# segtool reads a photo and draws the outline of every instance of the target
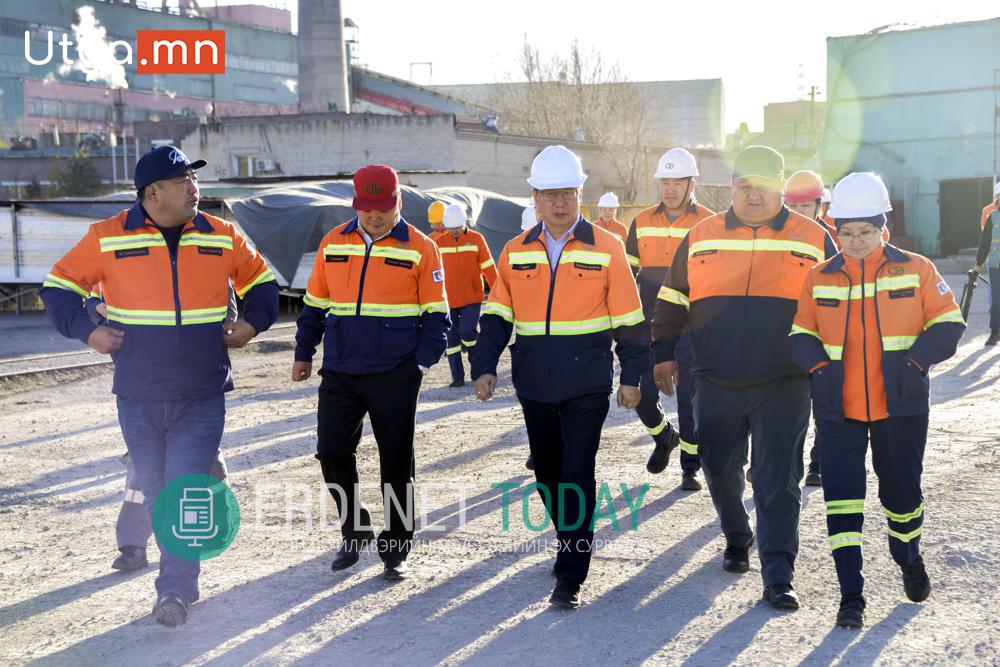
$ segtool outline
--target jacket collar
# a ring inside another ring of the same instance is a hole
[[[589,245],[594,245],[595,241],[593,226],[590,222],[585,219],[581,215],[578,219],[575,227],[569,240],[577,240]],[[532,227],[525,238],[525,243],[533,242],[540,239],[545,225],[542,221]]]
[[[906,262],[911,261],[910,257],[896,247],[886,243],[883,249],[883,255],[886,262]],[[835,273],[841,271],[844,265],[845,261],[842,250],[831,259],[821,271],[823,273]]]
[[[771,221],[766,224],[776,231],[781,231],[786,223],[789,216],[789,209],[783,205],[780,211]],[[725,229],[735,229],[743,225],[735,215],[731,206],[726,212],[725,217]]]
[[[405,242],[409,242],[408,224],[401,216],[400,219],[387,236],[390,236],[400,241]],[[359,227],[358,217],[354,217],[340,233],[344,235],[357,231]]]
[[[689,204],[687,210],[689,213],[696,214],[698,210],[693,195],[689,200]],[[654,214],[660,214],[666,216],[666,209],[662,201],[661,201],[654,210]]]
[[[127,212],[124,225],[124,229],[129,231],[138,229],[145,225],[147,219],[151,220],[140,202],[136,202]],[[192,220],[195,227],[200,231],[206,233],[210,233],[215,230],[203,213],[199,211]]]

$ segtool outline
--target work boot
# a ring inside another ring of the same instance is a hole
[[[723,569],[728,572],[739,573],[741,574],[749,571],[749,550],[755,541],[755,536],[752,536],[750,541],[747,546],[743,547],[734,545],[728,545],[724,552],[723,565]]]
[[[847,594],[842,596],[839,609],[836,620],[836,625],[845,628],[860,628],[863,626],[866,601],[862,593]]]
[[[369,532],[356,538],[344,539],[338,549],[334,559],[331,565],[331,569],[335,571],[346,569],[354,565],[359,559],[361,551],[371,542],[375,539],[374,532]]]
[[[698,477],[698,470],[684,470],[682,476],[681,490],[690,491],[697,491],[702,489],[703,487]]]
[[[773,608],[788,610],[798,610],[800,605],[798,597],[791,584],[775,584],[764,588],[763,600],[767,601]]]
[[[464,387],[466,383],[465,383],[464,379],[460,378],[452,381],[448,386],[450,388],[459,388]]]
[[[397,558],[398,559],[388,560],[384,563],[384,568],[382,578],[388,581],[400,581],[407,578],[409,575],[407,562],[403,559]]]
[[[528,470],[532,470],[532,472],[535,468],[534,464],[533,457],[530,453],[525,462],[525,466]]]
[[[992,329],[990,335],[986,341],[984,346],[993,346],[997,345],[1000,340],[1000,329]]]
[[[553,605],[565,609],[575,610],[579,608],[581,604],[580,586],[567,579],[558,579],[549,601]]]
[[[159,596],[152,610],[152,615],[157,623],[169,627],[175,627],[184,624],[187,619],[187,606],[177,594],[168,592]]]
[[[671,424],[667,423],[666,428],[654,437],[655,447],[648,460],[646,466],[647,470],[653,474],[659,474],[667,467],[671,452],[679,446],[680,440],[679,436],[673,428]]]
[[[907,598],[914,602],[921,602],[927,599],[931,589],[931,585],[922,558],[919,558],[909,565],[901,568],[903,577],[904,588]]]
[[[815,463],[810,463],[805,479],[805,485],[817,487],[822,485],[822,479],[819,465]]]
[[[119,556],[113,561],[111,568],[117,570],[127,572],[138,570],[148,566],[148,562],[145,548],[135,546],[127,545],[121,547]]]

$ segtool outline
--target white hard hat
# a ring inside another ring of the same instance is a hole
[[[525,231],[534,227],[537,223],[536,210],[534,206],[528,206],[523,210],[521,218],[521,230]]]
[[[465,209],[461,206],[457,204],[450,204],[446,206],[443,215],[443,226],[448,229],[461,228],[467,224],[467,218]]]
[[[1000,181],[999,181],[993,185],[993,194],[995,197],[1000,196]]]
[[[829,204],[831,201],[831,193],[829,188],[824,187],[820,199],[821,203],[825,203]]]
[[[601,196],[598,202],[598,207],[603,208],[619,208],[619,201],[616,194],[612,192],[607,192]]]
[[[533,188],[539,190],[573,188],[581,188],[588,177],[583,171],[580,157],[562,145],[548,146],[536,156],[531,167],[531,174],[527,181]]]
[[[678,147],[669,150],[661,156],[654,178],[684,178],[695,177],[699,175],[698,168],[694,156],[686,150]]]
[[[833,189],[831,206],[828,212],[829,216],[836,219],[865,218],[883,214],[892,210],[887,189],[882,180],[875,174],[871,172],[854,172],[846,176],[837,183]]]

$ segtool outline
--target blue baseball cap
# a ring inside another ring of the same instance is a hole
[[[180,149],[172,146],[160,146],[144,154],[137,162],[134,173],[134,182],[136,189],[141,189],[156,181],[172,178],[180,175],[191,169],[197,170],[206,165],[206,161],[202,160],[191,162]]]

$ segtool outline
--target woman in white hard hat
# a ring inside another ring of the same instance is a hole
[[[928,428],[930,366],[952,357],[965,326],[952,292],[928,259],[886,244],[881,233],[891,207],[886,187],[874,173],[851,173],[835,185],[830,213],[839,230],[842,252],[810,270],[802,290],[790,337],[793,360],[810,375],[813,412],[822,446],[820,451],[828,533],[842,596],[836,624],[845,627],[862,627],[866,605],[861,550],[867,475],[865,462],[870,440],[874,470],[879,481],[878,496],[888,521],[889,549],[902,574],[905,595],[913,602],[923,601],[930,594],[930,583],[919,549],[924,510],[920,476]]]
[[[611,192],[607,192],[601,196],[598,202],[598,218],[593,222],[594,226],[614,234],[620,238],[623,243],[627,240],[628,230],[616,217],[619,206],[619,200],[615,193]]]

